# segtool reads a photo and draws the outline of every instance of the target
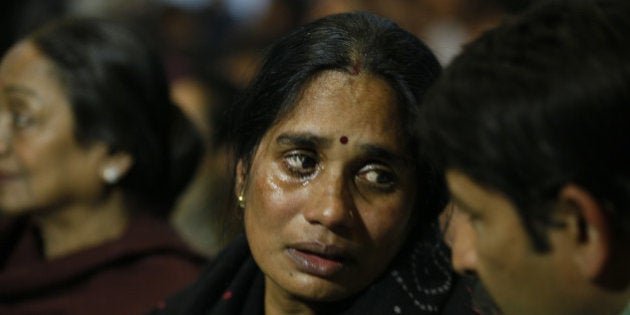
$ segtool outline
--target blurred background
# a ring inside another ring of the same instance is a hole
[[[161,52],[171,85],[171,95],[175,101],[194,122],[204,137],[206,144],[206,155],[196,177],[180,200],[172,219],[173,224],[194,249],[207,256],[212,256],[237,233],[228,223],[234,216],[229,207],[231,200],[226,148],[223,113],[256,71],[263,50],[272,41],[305,22],[330,14],[349,11],[368,11],[390,18],[428,44],[443,65],[447,64],[463,45],[506,17],[522,10],[533,0],[248,0],[3,0],[0,4],[0,53],[4,53],[16,40],[49,20],[64,16],[89,16],[109,18],[130,24],[145,36]]]

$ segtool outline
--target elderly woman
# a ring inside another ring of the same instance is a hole
[[[193,173],[200,151],[200,141],[190,124],[170,101],[165,77],[155,56],[135,37],[126,30],[110,23],[90,20],[65,20],[49,25],[14,45],[2,60],[0,67],[0,210],[3,216],[0,243],[0,314],[141,314],[150,310],[163,298],[175,292],[197,277],[201,260],[186,248],[164,220],[176,197]]]
[[[229,246],[197,283],[170,300],[157,314],[471,314],[467,297],[459,291],[436,227],[436,218],[446,202],[444,185],[420,151],[414,132],[416,117],[424,92],[440,73],[440,67],[433,54],[419,40],[390,21],[367,13],[351,13],[327,17],[303,26],[272,46],[260,71],[232,112],[236,162],[235,198],[243,216],[246,237]]]

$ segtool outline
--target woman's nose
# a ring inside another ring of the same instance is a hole
[[[353,200],[348,185],[341,174],[330,174],[319,181],[310,183],[318,186],[311,197],[311,201],[304,210],[304,216],[307,221],[312,224],[319,224],[325,226],[330,229],[335,229],[341,227],[347,227],[355,218],[356,211]]]
[[[468,216],[455,208],[448,227],[451,239],[450,243],[452,251],[452,263],[455,270],[462,274],[476,274],[477,262],[476,243],[475,235],[471,223],[467,217]]]

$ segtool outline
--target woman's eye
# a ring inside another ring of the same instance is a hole
[[[7,103],[9,111],[8,112],[11,116],[13,127],[17,129],[21,129],[29,126],[35,123],[35,116],[33,111],[29,105],[29,101],[24,99],[20,97],[10,97]]]
[[[13,122],[15,127],[18,128],[24,128],[29,126],[34,123],[34,119],[32,115],[24,113],[13,113]]]
[[[389,191],[393,189],[396,182],[396,175],[392,171],[387,168],[383,166],[377,165],[369,165],[360,170],[358,174],[358,178],[364,181],[371,186],[380,190]]]
[[[301,178],[309,176],[315,173],[317,169],[317,160],[310,155],[303,153],[299,152],[295,152],[288,155],[284,157],[284,163],[287,168],[289,172]]]

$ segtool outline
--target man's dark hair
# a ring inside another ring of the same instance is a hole
[[[551,224],[550,209],[561,187],[571,182],[590,192],[604,208],[616,235],[630,235],[630,17],[630,4],[626,1],[587,1],[565,0],[561,1],[542,1],[519,17],[508,21],[467,46],[462,54],[453,61],[427,97],[427,107],[423,115],[427,137],[444,169],[459,170],[481,184],[505,194],[516,206],[536,249],[543,251],[550,249],[545,231]]]

